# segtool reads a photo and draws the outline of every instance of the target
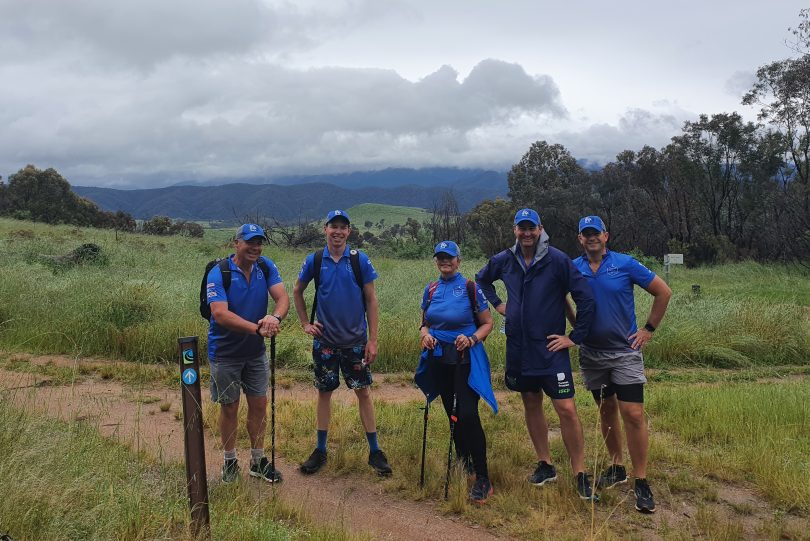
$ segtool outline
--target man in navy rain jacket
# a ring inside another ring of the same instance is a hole
[[[584,437],[574,401],[574,390],[568,348],[582,342],[588,333],[595,312],[594,301],[590,286],[565,253],[551,246],[536,211],[522,208],[515,216],[514,225],[516,244],[492,257],[476,276],[476,281],[495,310],[506,318],[506,384],[509,389],[521,393],[528,431],[539,461],[535,471],[528,480],[538,487],[556,479],[556,469],[552,466],[548,438],[548,426],[542,408],[543,393],[549,396],[559,417],[563,441],[570,459],[580,497],[587,500],[597,500],[584,464]],[[569,336],[565,336],[567,297],[569,292],[577,306],[576,325]],[[500,279],[506,287],[508,302],[502,302],[492,284]]]

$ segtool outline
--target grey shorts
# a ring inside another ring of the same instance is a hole
[[[626,352],[602,351],[581,346],[579,352],[579,366],[587,389],[591,391],[598,390],[604,386],[612,385],[625,385],[646,384],[647,380],[644,374],[644,363],[641,351]]]
[[[216,358],[210,362],[211,383],[211,395],[212,401],[222,404],[229,404],[239,400],[240,388],[248,396],[266,396],[268,385],[269,363],[264,352],[259,357],[238,359],[232,358]]]

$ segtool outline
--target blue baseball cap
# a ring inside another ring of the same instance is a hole
[[[598,216],[592,215],[581,218],[579,222],[579,230],[580,234],[584,229],[594,229],[600,232],[606,231],[603,221]]]
[[[241,226],[237,231],[235,238],[237,240],[242,240],[247,241],[254,238],[260,237],[266,240],[268,239],[264,231],[260,226],[256,224],[252,224],[248,223]]]
[[[537,212],[529,208],[525,208],[518,211],[515,216],[514,222],[515,226],[524,221],[528,221],[532,223],[538,227],[541,223],[540,218]]]
[[[326,222],[327,224],[333,220],[337,218],[343,218],[348,223],[350,223],[350,219],[348,214],[344,210],[340,210],[336,209],[328,212]]]
[[[434,256],[440,253],[443,253],[451,256],[452,257],[458,257],[460,254],[460,250],[458,246],[455,242],[451,241],[440,241],[436,246],[434,250]]]

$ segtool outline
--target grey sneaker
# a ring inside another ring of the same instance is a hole
[[[637,478],[635,481],[634,490],[636,497],[636,502],[635,506],[636,510],[645,513],[654,513],[656,509],[655,504],[651,490],[646,480]]]
[[[488,497],[492,495],[494,491],[493,487],[490,481],[487,477],[477,477],[470,491],[469,496],[470,500],[474,503],[481,505],[487,501]]]
[[[530,483],[536,486],[542,486],[546,483],[555,481],[557,478],[556,470],[554,466],[544,461],[539,461],[533,474],[529,478]]]
[[[300,465],[300,471],[305,474],[313,474],[320,470],[327,461],[327,453],[317,448],[316,448],[305,462]]]
[[[271,483],[277,483],[282,481],[282,477],[280,472],[272,467],[271,463],[266,457],[262,457],[258,463],[251,463],[250,468],[250,476],[260,478]]]
[[[604,471],[600,476],[597,482],[597,486],[600,490],[612,488],[618,484],[626,483],[628,479],[625,467],[621,465],[613,464]]]
[[[240,471],[237,459],[226,459],[222,467],[222,479],[223,483],[230,483],[234,482],[238,480],[240,476]]]
[[[580,499],[596,502],[600,499],[598,494],[593,493],[592,481],[589,475],[583,472],[579,472],[576,477],[576,486]]]
[[[392,469],[388,462],[386,457],[382,450],[378,450],[370,453],[369,455],[368,464],[375,470],[378,475],[387,476],[392,474]]]

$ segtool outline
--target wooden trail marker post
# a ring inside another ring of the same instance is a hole
[[[178,338],[182,396],[182,402],[185,448],[185,458],[189,503],[192,521],[191,527],[194,537],[210,538],[210,523],[203,427],[198,349],[198,336]]]

